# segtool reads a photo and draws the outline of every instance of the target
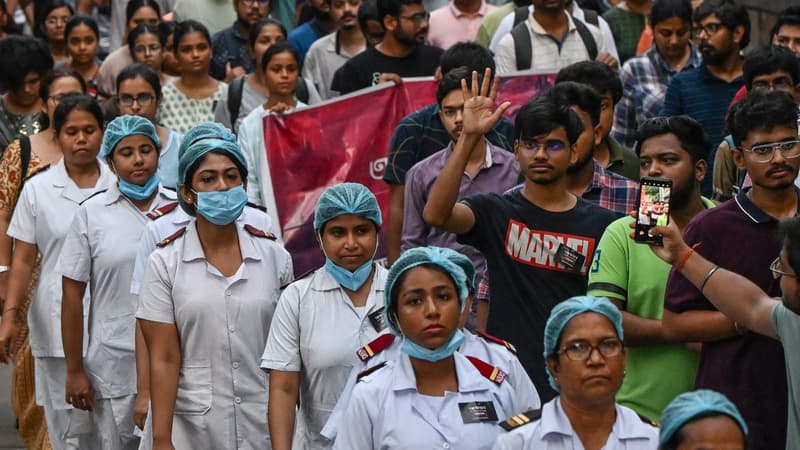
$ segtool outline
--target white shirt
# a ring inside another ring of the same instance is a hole
[[[493,37],[489,47],[492,51],[496,53],[497,47],[501,40],[508,34],[509,34],[514,26],[514,19],[515,15],[513,11],[502,19]],[[598,26],[602,34],[606,47],[607,52],[619,61],[618,53],[613,35],[607,22],[602,16],[598,16]],[[584,11],[576,5],[573,5],[572,12],[572,17],[589,25],[594,25],[586,23]],[[529,13],[532,14],[534,8],[532,4],[529,7]]]
[[[331,86],[335,72],[351,58],[364,50],[367,47],[363,47],[353,54],[347,53],[345,49],[340,47],[338,41],[338,32],[334,32],[322,37],[313,43],[306,54],[303,65],[302,74],[303,78],[313,80],[314,85],[324,101],[335,96],[335,93],[331,91]]]
[[[36,245],[42,256],[39,277],[31,305],[28,312],[29,338],[33,355],[37,357],[64,357],[61,333],[61,321],[62,277],[56,266],[64,240],[73,218],[82,202],[88,197],[107,188],[116,182],[116,178],[105,163],[99,163],[100,176],[90,194],[85,196],[67,173],[63,158],[51,168],[29,179],[23,187],[7,232],[10,237],[27,243]],[[84,321],[88,316],[88,293],[84,298]],[[84,338],[84,352],[87,343]]]
[[[86,201],[79,209],[66,236],[57,267],[64,277],[88,284],[90,295],[88,326],[88,349],[83,363],[97,398],[116,398],[136,393],[135,360],[134,350],[136,297],[128,293],[134,262],[135,253],[144,225],[150,220],[131,201],[121,194],[116,185],[112,185],[109,190]],[[149,208],[156,209],[177,199],[174,192],[160,188]]]
[[[494,445],[493,450],[522,450],[526,449],[549,450],[585,450],[580,439],[575,433],[569,421],[560,404],[559,396],[544,405],[540,419],[518,427],[499,436]],[[606,443],[601,450],[656,450],[658,446],[658,428],[645,423],[632,409],[616,404],[616,420]]]
[[[339,284],[324,268],[288,286],[282,294],[276,310],[261,363],[262,368],[301,373],[300,390],[300,405],[298,419],[301,425],[295,435],[294,449],[319,449],[330,448],[331,442],[319,435],[336,404],[353,367],[360,364],[355,351],[373,340],[383,330],[375,330],[369,315],[383,314],[383,299],[387,270],[375,263],[375,271],[366,304],[367,314],[360,315]]]
[[[235,275],[228,279],[206,260],[194,222],[192,222],[183,236],[152,253],[143,279],[136,316],[140,319],[176,325],[180,341],[181,363],[173,425],[173,440],[175,448],[246,449],[271,447],[266,420],[268,396],[268,382],[266,374],[260,370],[257,355],[263,347],[281,286],[292,279],[292,260],[287,251],[273,240],[255,236],[237,227],[240,249],[243,261]]]
[[[195,220],[178,205],[175,209],[165,215],[148,222],[145,226],[137,249],[134,267],[131,279],[130,290],[131,294],[138,295],[145,270],[150,254],[157,248],[157,244]],[[269,232],[276,236],[278,242],[282,245],[279,228],[275,227],[270,216],[258,209],[247,206],[235,222],[241,226],[248,224],[264,231]]]
[[[454,355],[459,392],[446,392],[441,402],[431,402],[417,391],[417,385],[410,358],[405,354],[360,380],[356,385],[346,412],[346,418],[336,438],[334,449],[348,450],[387,449],[397,450],[414,449],[489,450],[496,437],[503,431],[496,422],[509,418],[521,406],[514,395],[513,389],[504,381],[498,385],[484,377],[464,356],[457,351]],[[464,423],[461,411],[463,403],[486,402],[494,409],[497,418],[473,423]]]
[[[517,404],[521,406],[522,410],[539,409],[541,405],[541,400],[530,378],[525,371],[516,355],[505,347],[496,343],[492,343],[464,329],[465,340],[458,350],[461,354],[477,358],[503,371],[506,375],[505,382],[512,388]],[[395,338],[391,345],[366,361],[361,361],[352,371],[342,394],[331,417],[321,433],[330,439],[335,438],[345,419],[344,415],[356,384],[358,374],[367,369],[387,361],[395,361],[402,356],[402,338]]]

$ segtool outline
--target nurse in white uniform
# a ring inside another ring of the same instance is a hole
[[[95,100],[85,95],[72,95],[63,98],[54,112],[53,126],[64,157],[54,166],[34,176],[25,183],[7,233],[16,240],[6,304],[6,309],[18,306],[25,295],[38,252],[42,257],[39,280],[28,314],[30,345],[34,356],[36,403],[44,407],[45,417],[52,446],[55,450],[78,448],[76,438],[66,438],[72,406],[66,400],[65,390],[67,370],[62,342],[61,323],[62,277],[56,266],[69,227],[82,202],[113,185],[116,179],[107,166],[97,159],[103,134],[103,114]],[[12,327],[12,321],[3,321],[1,333],[7,336],[8,327]]]
[[[402,353],[397,359],[375,367],[359,376],[334,445],[335,450],[358,449],[410,449],[433,448],[473,450],[489,449],[497,435],[502,432],[496,423],[507,418],[522,406],[517,400],[502,371],[476,358],[463,355],[455,350],[463,343],[464,336],[459,327],[459,319],[465,307],[468,292],[466,275],[459,265],[452,262],[453,250],[434,247],[421,247],[408,250],[393,264],[387,279],[385,299],[387,321],[393,333],[403,336]]]
[[[332,443],[320,434],[346,383],[349,373],[358,362],[355,351],[373,340],[385,327],[383,319],[383,292],[387,271],[373,261],[378,241],[378,229],[381,223],[381,212],[376,198],[365,186],[354,183],[343,183],[326,189],[318,201],[313,223],[327,261],[324,267],[288,286],[280,298],[260,365],[270,372],[269,426],[274,450],[321,449],[331,448]],[[295,434],[295,408],[299,399],[298,430]]]
[[[568,299],[553,308],[545,328],[544,337],[545,360],[550,384],[560,395],[544,405],[541,410],[522,412],[500,424],[507,432],[498,438],[493,448],[499,450],[539,449],[544,450],[656,450],[658,446],[658,429],[646,420],[639,417],[633,410],[615,403],[615,397],[624,377],[626,355],[623,344],[622,318],[618,309],[605,298],[581,296]]]
[[[678,395],[667,406],[662,413],[659,441],[659,450],[710,449],[742,450],[746,449],[747,434],[748,430],[745,422],[735,405],[722,394],[711,390],[696,390]]]
[[[258,363],[258,355],[264,344],[281,285],[292,280],[291,256],[272,236],[251,226],[240,227],[235,222],[248,200],[243,184],[248,172],[239,146],[223,138],[183,139],[179,155],[179,203],[186,212],[196,216],[196,220],[163,241],[150,257],[141,286],[137,315],[149,353],[149,367],[151,386],[153,449],[270,449],[266,423],[268,382]]]
[[[155,126],[144,117],[125,115],[112,120],[105,131],[100,155],[118,176],[118,182],[103,193],[88,199],[80,208],[67,235],[58,264],[63,276],[62,320],[61,324],[67,368],[67,398],[75,408],[90,411],[83,414],[73,411],[72,415],[91,421],[79,436],[81,449],[125,450],[137,448],[139,439],[133,435],[133,408],[136,392],[134,345],[135,313],[137,298],[128,292],[137,246],[149,212],[177,200],[175,193],[162,187],[157,173],[160,143]],[[83,298],[88,284],[90,288],[87,355],[83,358]]]

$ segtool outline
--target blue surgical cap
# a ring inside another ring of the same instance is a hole
[[[745,436],[747,435],[747,426],[735,405],[722,394],[711,390],[697,390],[677,395],[662,412],[659,442],[659,446],[663,446],[686,424],[692,421],[695,417],[709,413],[716,413],[729,416],[738,424]]]
[[[201,158],[211,151],[219,151],[230,157],[242,170],[242,176],[245,180],[247,176],[247,162],[241,149],[232,133],[226,128],[216,123],[204,123],[189,130],[182,140],[179,148],[178,163],[179,184],[183,184],[187,181],[188,170]],[[194,217],[195,211],[191,205],[187,205],[179,194],[178,201],[183,210]]]
[[[467,276],[462,267],[463,262],[457,262],[459,254],[448,248],[432,247],[419,247],[410,249],[401,254],[391,267],[388,273],[384,293],[384,310],[390,330],[396,335],[401,335],[393,318],[389,315],[390,307],[396,300],[394,291],[396,282],[407,271],[421,265],[430,264],[437,266],[444,270],[453,279],[458,295],[462,311],[468,294]]]
[[[473,292],[476,286],[475,283],[476,272],[475,267],[471,260],[462,254],[452,250],[448,252],[448,259],[459,266],[463,270],[465,275],[468,292]]]
[[[558,342],[564,329],[572,318],[583,313],[592,312],[605,316],[613,325],[620,340],[623,340],[622,317],[619,309],[606,298],[590,296],[575,296],[560,303],[553,308],[546,324],[544,334],[544,357],[546,361],[549,356],[554,355],[557,351]],[[545,363],[550,386],[556,391],[561,391]]]
[[[155,126],[147,119],[140,116],[130,115],[122,115],[109,122],[104,132],[99,157],[104,159],[112,155],[115,148],[123,138],[133,135],[143,135],[150,139],[154,144],[156,148],[160,150],[161,144]]]
[[[325,189],[319,199],[316,208],[314,216],[314,229],[318,230],[327,222],[341,215],[351,214],[363,217],[380,226],[382,222],[381,210],[374,194],[366,187],[358,183],[341,183]]]

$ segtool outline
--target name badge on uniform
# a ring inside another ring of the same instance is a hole
[[[384,330],[387,326],[385,319],[384,312],[385,308],[381,306],[381,308],[368,314],[368,318],[374,329],[378,332]]]
[[[585,260],[585,256],[579,252],[562,243],[560,243],[554,257],[556,262],[561,264],[571,271],[576,273],[580,273],[583,267]]]
[[[492,401],[479,401],[475,402],[459,403],[459,407],[463,422],[465,424],[488,422],[497,422],[498,420],[497,414],[494,405]]]

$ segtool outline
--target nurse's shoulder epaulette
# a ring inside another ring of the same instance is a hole
[[[502,345],[512,353],[515,354],[517,353],[516,349],[513,344],[507,341],[497,337],[491,335],[485,332],[481,331],[477,331],[477,335],[485,340],[495,344]]]
[[[511,431],[519,427],[536,421],[540,419],[542,415],[542,409],[537,409],[535,410],[531,410],[515,415],[504,421],[499,424],[501,428],[507,431]]]
[[[165,247],[179,238],[186,232],[186,227],[182,227],[175,232],[171,235],[165,238],[160,242],[155,245],[159,248],[163,248]]]
[[[272,240],[277,240],[277,237],[273,233],[262,230],[250,224],[244,225],[244,230],[250,234],[257,237],[266,238]]]
[[[178,202],[174,202],[167,204],[147,213],[146,216],[151,220],[156,220],[166,215],[175,210],[178,205]]]
[[[395,338],[394,334],[387,333],[379,336],[375,339],[358,350],[356,354],[360,361],[365,362],[369,360],[390,346],[394,342]]]

